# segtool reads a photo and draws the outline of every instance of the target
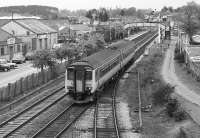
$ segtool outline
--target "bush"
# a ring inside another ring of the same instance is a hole
[[[178,110],[179,105],[177,100],[175,99],[169,99],[166,107],[166,111],[169,117],[174,117],[174,113]]]
[[[174,117],[175,121],[180,121],[185,120],[187,116],[184,110],[180,108],[180,106],[179,102],[175,99],[169,99],[166,107],[166,111],[169,117]]]
[[[174,88],[169,85],[160,85],[158,89],[154,92],[152,96],[154,98],[152,99],[154,104],[157,105],[162,105],[168,102],[169,99],[171,94],[172,93],[174,92]]]
[[[184,110],[180,109],[178,109],[178,110],[174,112],[174,115],[175,121],[182,121],[186,119],[187,117],[187,115]]]
[[[184,63],[184,54],[182,53],[175,53],[175,55],[174,59],[176,60],[180,63]]]
[[[200,82],[200,76],[196,76],[196,81]]]

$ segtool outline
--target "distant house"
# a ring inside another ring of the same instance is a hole
[[[25,47],[24,51],[27,52],[33,52],[37,50],[48,49],[52,49],[53,46],[56,42],[57,44],[57,31],[44,24],[38,20],[36,19],[21,19],[17,20],[11,20],[0,28],[4,29],[3,30],[17,37],[18,38],[23,39],[21,40],[25,43]]]
[[[81,24],[89,25],[90,23],[90,19],[86,17],[82,16],[81,15],[78,19],[78,22]]]
[[[93,27],[89,27],[88,25],[80,24],[72,24],[74,25],[70,25],[62,27],[59,30],[59,39],[66,40],[79,38],[77,37],[83,37],[84,35],[88,35],[93,32],[97,30]]]
[[[22,40],[18,38],[17,38],[1,29],[0,30],[0,56],[1,60],[2,58],[7,60],[11,60],[15,54],[19,54],[19,53],[23,54],[22,52],[24,47],[22,46],[24,46]]]

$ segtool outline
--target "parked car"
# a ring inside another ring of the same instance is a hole
[[[0,62],[0,70],[6,71],[10,70],[10,66],[7,64],[3,62]]]
[[[17,55],[14,55],[12,59],[12,63],[21,63],[21,64],[25,62],[25,57],[24,56],[20,54],[15,54]]]
[[[5,59],[0,59],[0,63],[9,65],[10,69],[15,69],[13,68],[17,67],[16,63],[7,62],[7,60]]]

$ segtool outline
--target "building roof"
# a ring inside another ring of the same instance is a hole
[[[10,38],[15,38],[15,43],[21,43],[22,41],[22,40],[17,38],[12,35],[1,29],[0,30],[0,45],[6,45],[7,44],[7,40]]]
[[[88,25],[80,24],[72,24],[74,25],[62,26],[59,28],[59,32],[64,32],[69,31],[69,27],[70,29],[71,30],[77,32],[91,32],[95,31],[95,28],[87,26]]]
[[[69,23],[67,19],[56,19],[58,20],[53,19],[55,20],[51,19],[46,20],[48,19],[41,19],[40,21],[50,27],[54,29],[54,30],[58,30],[61,26],[68,26]]]
[[[191,61],[192,60],[194,62],[200,62],[200,45],[198,46],[191,46],[186,48],[186,51]]]
[[[56,32],[57,32],[57,31],[50,27],[44,24],[38,20],[34,19],[24,19],[20,20],[14,20],[14,21],[22,26],[27,29],[37,34],[49,33]]]
[[[9,19],[0,19],[0,27],[6,24],[11,20]]]
[[[0,30],[0,41],[2,42],[3,41],[7,41],[7,39],[13,37],[12,35],[1,29]]]
[[[83,24],[73,24],[75,25],[70,25],[70,29],[76,31],[92,31],[93,29],[93,28]]]

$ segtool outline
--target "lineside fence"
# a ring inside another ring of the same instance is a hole
[[[66,68],[66,63],[62,63],[55,65],[53,72],[51,69],[44,70],[43,74],[42,72],[34,73],[28,76],[22,78],[13,83],[9,83],[7,86],[3,87],[0,88],[0,102],[7,101],[9,101],[13,99],[13,98],[23,94],[26,94],[31,91],[30,90],[40,86],[59,76],[59,74],[64,73]]]

